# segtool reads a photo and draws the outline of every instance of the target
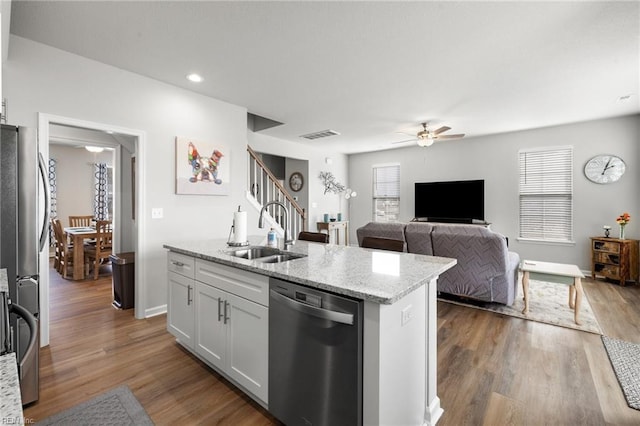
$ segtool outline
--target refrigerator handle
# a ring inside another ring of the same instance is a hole
[[[44,215],[40,237],[40,246],[39,251],[41,252],[44,248],[46,240],[49,221],[50,202],[49,195],[49,190],[47,182],[47,175],[46,171],[47,169],[42,153],[39,152],[39,168],[40,174],[42,181],[44,193],[45,203],[44,211]]]
[[[11,303],[9,306],[9,311],[23,318],[27,324],[30,330],[30,336],[28,345],[22,358],[17,360],[19,367],[19,374],[21,379],[23,377],[25,369],[25,365],[30,365],[34,362],[30,359],[34,356],[34,351],[38,351],[37,343],[38,335],[38,325],[35,318],[28,310],[21,306]]]

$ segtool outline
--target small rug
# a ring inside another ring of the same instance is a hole
[[[47,418],[37,423],[37,425],[52,425],[67,426],[76,425],[117,426],[132,425],[130,426],[154,425],[144,409],[140,404],[131,391],[128,386],[124,385],[113,389],[90,400]]]
[[[525,316],[522,312],[524,305],[521,286],[518,287],[518,293],[512,306],[508,306],[498,303],[484,302],[443,294],[439,295],[439,300],[446,302],[475,308],[544,323],[593,333],[603,335],[602,331],[595,317],[587,296],[583,292],[579,318],[583,325],[577,325],[574,320],[574,311],[568,307],[569,295],[569,286],[534,280],[529,280],[529,313]]]
[[[629,407],[640,410],[640,344],[637,344],[602,336],[602,339],[606,350]]]

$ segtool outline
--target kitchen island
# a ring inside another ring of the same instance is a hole
[[[436,278],[455,264],[453,259],[299,241],[288,250],[302,257],[279,263],[266,263],[256,259],[247,259],[233,256],[230,252],[241,248],[228,247],[225,240],[196,242],[174,242],[163,245],[169,252],[168,330],[177,337],[178,342],[233,382],[268,409],[267,349],[269,334],[277,331],[268,329],[268,278],[272,277],[309,287],[361,300],[364,304],[362,399],[362,422],[366,425],[382,425],[395,424],[412,425],[435,424],[442,413],[436,391],[436,367],[437,363],[436,338]],[[220,305],[224,299],[224,325],[229,329],[221,333],[201,330],[217,320],[222,326]],[[227,305],[233,318],[234,312],[249,314],[227,324]],[[240,343],[238,324],[252,325],[241,331],[249,335]],[[264,245],[265,239],[258,237],[249,239],[254,246]],[[246,350],[239,352],[250,344],[253,357],[249,362]],[[227,350],[220,350],[217,344],[224,337]],[[211,338],[212,334],[219,335],[220,339]],[[234,311],[233,303],[240,306]]]

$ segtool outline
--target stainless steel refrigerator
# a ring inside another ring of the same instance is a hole
[[[9,297],[11,302],[24,308],[21,314],[14,312],[10,315],[11,342],[17,357],[22,399],[24,405],[38,400],[39,336],[39,253],[43,250],[48,232],[48,194],[45,162],[38,150],[37,134],[35,129],[6,125],[2,125],[0,144],[0,268],[6,268],[9,285]],[[36,327],[33,331],[30,326],[35,318]],[[35,334],[35,344],[30,347],[29,343],[34,341]]]

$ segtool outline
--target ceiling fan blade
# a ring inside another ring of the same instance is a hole
[[[439,135],[439,134],[449,130],[452,128],[445,126],[443,126],[432,132],[433,135]]]
[[[415,142],[418,140],[415,138],[413,138],[411,139],[399,141],[391,142],[391,144],[398,144],[411,142]]]
[[[437,136],[436,139],[454,139],[461,138],[465,136],[465,134],[455,134],[451,135],[447,135]]]

